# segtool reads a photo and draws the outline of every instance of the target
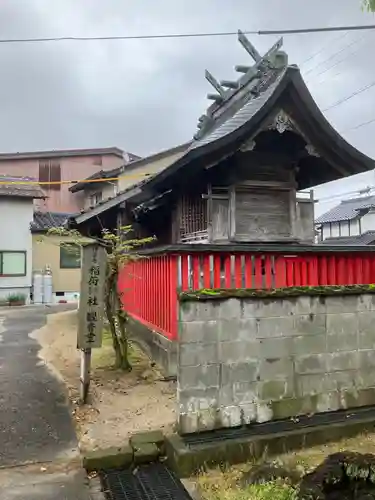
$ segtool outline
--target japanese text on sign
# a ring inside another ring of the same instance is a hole
[[[105,291],[106,259],[106,252],[104,248],[96,244],[89,244],[83,248],[83,258],[79,315],[78,336],[77,347],[81,349],[100,347],[102,342],[102,336],[104,309]]]

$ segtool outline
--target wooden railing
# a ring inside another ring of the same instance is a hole
[[[177,292],[207,288],[273,288],[307,286],[346,285],[375,283],[375,253],[365,247],[353,249],[341,249],[310,247],[301,252],[264,251],[260,249],[242,251],[230,249],[206,247],[202,247],[189,253],[187,246],[181,252],[181,248],[159,255],[149,255],[124,267],[119,278],[119,288],[122,293],[124,307],[131,316],[172,340],[177,338],[178,310],[178,301]]]

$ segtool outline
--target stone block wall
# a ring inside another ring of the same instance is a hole
[[[186,433],[272,420],[375,404],[375,294],[339,295],[331,296],[308,296],[273,298],[231,298],[220,300],[188,301],[181,303],[178,357],[178,400],[180,433]]]

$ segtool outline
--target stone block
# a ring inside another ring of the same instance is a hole
[[[242,309],[242,300],[238,298],[231,298],[227,299],[218,301],[212,301],[213,307],[215,311],[215,317],[219,319],[229,320],[233,319],[237,320],[241,318],[243,314]]]
[[[243,312],[243,316],[247,318],[253,318],[251,317],[260,318],[285,317],[293,315],[295,308],[296,298],[265,298],[261,300],[254,300],[244,301]]]
[[[288,357],[292,355],[293,351],[293,339],[290,337],[278,337],[274,338],[268,338],[258,340],[259,351],[259,355],[260,359],[269,358]]]
[[[340,391],[354,388],[356,384],[357,376],[357,370],[346,370],[344,371],[338,371],[327,374],[327,391]]]
[[[257,399],[257,384],[254,382],[243,381],[245,382],[237,382],[233,383],[233,401],[236,405],[240,404],[254,403]]]
[[[326,310],[327,314],[342,314],[352,312],[357,312],[360,308],[360,302],[359,295],[339,295],[337,296],[330,296],[326,297]]]
[[[355,334],[358,330],[358,317],[357,313],[341,313],[337,314],[327,314],[326,323],[326,328],[327,334],[331,335],[336,334],[336,335]]]
[[[270,403],[258,402],[256,406],[256,421],[259,423],[267,422],[271,420],[272,420],[273,416],[272,403]]]
[[[181,390],[177,390],[177,401],[179,408],[180,412],[184,413],[187,412],[197,412],[208,409],[212,407],[216,408],[219,404],[219,389],[214,387],[209,387],[204,389],[194,389],[196,388]]]
[[[303,335],[324,335],[326,332],[326,314],[317,314],[311,313],[304,315],[299,315],[294,317],[293,329],[294,335],[300,336]]]
[[[349,333],[327,335],[326,339],[327,343],[327,352],[333,353],[343,351],[352,351],[357,350],[358,346],[358,333],[356,331]]]
[[[275,419],[283,419],[291,417],[297,417],[301,415],[308,414],[312,414],[316,413],[316,409],[317,401],[318,396],[307,396],[300,398],[287,398],[277,401],[273,401],[271,405],[273,417]]]
[[[292,342],[291,353],[296,357],[307,355],[325,353],[326,351],[326,335],[325,334],[321,335],[303,335],[294,337]]]
[[[183,367],[184,366],[196,366],[202,364],[214,364],[218,363],[218,342],[214,343],[200,343],[180,344],[178,352],[179,365]]]
[[[219,389],[218,390],[218,407],[223,407],[233,405],[234,397],[234,385],[235,384],[231,383],[229,384],[221,385]]]
[[[273,381],[259,382],[258,385],[258,393],[259,399],[266,402],[271,401],[278,400],[287,397],[294,397],[293,385],[293,381],[283,380],[271,380]]]
[[[160,430],[155,430],[153,431],[147,431],[136,433],[131,436],[129,440],[130,444],[133,448],[140,444],[148,443],[152,443],[156,444],[160,448],[164,443],[164,433]]]
[[[317,396],[317,400],[316,411],[319,413],[323,412],[336,411],[342,409],[342,405],[341,398],[339,391],[327,392],[329,393],[320,394]]]
[[[360,367],[360,369],[353,374],[353,378],[355,382],[355,386],[362,389],[363,388],[371,388],[375,387],[375,368],[370,367]]]
[[[296,397],[302,397],[310,396],[323,393],[329,391],[335,390],[336,386],[335,381],[325,374],[306,374],[300,375],[296,378]]]
[[[257,339],[257,322],[255,318],[243,318],[241,319],[237,319],[234,326],[233,321],[222,321],[220,333],[220,340],[223,341],[230,340],[234,340],[234,337],[239,340],[248,341],[253,341]]]
[[[358,349],[371,349],[375,348],[375,311],[369,311],[365,312],[358,312]]]
[[[221,383],[224,385],[233,383],[238,382],[252,382],[257,380],[259,372],[259,362],[256,360],[249,361],[229,364],[223,364],[221,370]]]
[[[264,313],[264,307],[261,300],[257,300],[249,298],[245,299],[242,299],[242,318],[247,319],[252,319],[262,317]]]
[[[263,381],[284,380],[288,378],[292,378],[294,373],[294,366],[292,356],[287,358],[267,358],[260,361],[260,380]]]
[[[373,304],[373,294],[362,294],[357,297],[357,311],[362,312],[366,312],[375,309]]]
[[[185,413],[179,412],[178,417],[178,430],[179,434],[183,435],[184,434],[188,434],[196,432],[199,430],[199,412],[191,412]]]
[[[295,369],[296,373],[301,374],[314,374],[325,373],[327,370],[327,361],[326,354],[310,354],[312,355],[301,356],[295,359]]]
[[[180,344],[189,343],[215,343],[218,339],[218,321],[214,320],[208,321],[194,320],[196,321],[184,322],[180,323],[179,340]]]
[[[155,443],[139,443],[134,449],[134,461],[135,465],[145,464],[147,463],[156,461],[160,455],[160,450]]]
[[[238,427],[243,424],[242,419],[241,409],[237,406],[227,406],[219,409],[219,416],[222,426],[227,428],[234,427]]]
[[[222,427],[220,416],[220,408],[211,408],[200,411],[198,417],[198,427],[197,431],[206,431],[211,430]]]
[[[235,363],[242,362],[251,361],[257,358],[259,354],[259,346],[258,341],[249,341],[233,340],[235,341],[220,342],[218,347],[219,355],[219,361],[226,364],[229,363]]]
[[[299,296],[295,303],[294,315],[299,315],[320,314],[325,314],[326,310],[325,301],[321,299],[326,297],[316,296]]]
[[[129,444],[122,447],[116,447],[88,452],[83,456],[83,467],[89,472],[100,470],[124,467],[130,466],[133,461],[133,449]]]
[[[219,387],[219,365],[215,364],[210,365],[204,365],[184,367],[179,367],[179,372],[178,377],[179,387],[181,390],[193,388],[200,388],[204,389],[210,387]]]
[[[216,301],[185,301],[180,304],[179,312],[180,311],[180,322],[202,321],[206,321],[215,320],[218,315],[218,310],[220,309],[217,305]]]
[[[272,317],[258,318],[257,323],[257,338],[289,337],[289,336],[293,335],[294,326],[293,323],[293,317],[291,316],[289,317]]]
[[[351,370],[355,370],[359,368],[359,357],[357,351],[348,351],[346,352],[341,352],[331,353],[327,354],[327,372],[342,371]]]
[[[367,350],[362,350],[358,352],[359,360],[359,364],[358,368],[371,368],[375,367],[375,351],[374,349],[371,349]]]

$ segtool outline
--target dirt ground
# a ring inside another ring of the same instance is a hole
[[[76,425],[82,451],[121,445],[134,432],[146,430],[162,429],[166,432],[171,431],[175,422],[175,385],[169,382],[162,381],[162,377],[156,366],[152,367],[149,359],[135,344],[131,345],[130,357],[133,367],[132,373],[125,373],[113,370],[113,351],[109,335],[104,335],[102,349],[93,349],[91,395],[90,405],[78,406],[80,367],[80,353],[76,348],[76,335],[77,311],[69,311],[48,316],[46,325],[31,335],[43,346],[38,357],[66,384],[72,405],[72,412]]]

